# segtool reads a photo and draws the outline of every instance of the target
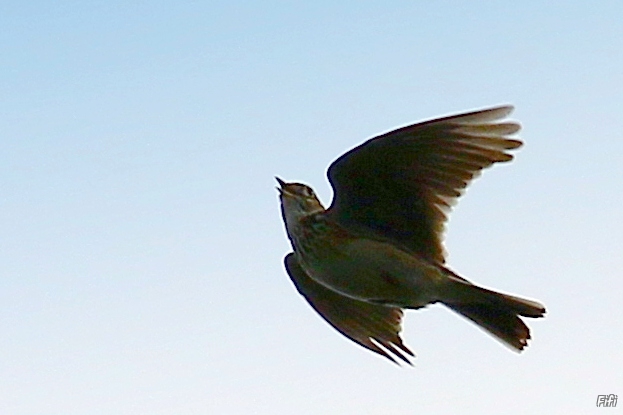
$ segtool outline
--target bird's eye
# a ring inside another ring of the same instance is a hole
[[[305,190],[305,196],[310,197],[314,197],[314,193],[312,189],[308,187],[306,187]]]

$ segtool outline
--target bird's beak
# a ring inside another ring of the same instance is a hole
[[[280,187],[276,187],[276,188],[279,192],[281,196],[282,195],[284,194],[284,190],[283,189],[286,183],[281,179],[279,177],[275,177],[276,181],[279,183]]]

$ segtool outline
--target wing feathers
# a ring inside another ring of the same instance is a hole
[[[516,123],[508,122],[507,123],[487,124],[472,124],[462,125],[459,127],[453,129],[452,132],[458,134],[464,134],[468,136],[481,136],[494,137],[513,134],[520,130],[520,125]]]
[[[441,239],[447,212],[481,170],[499,162],[508,162],[514,157],[507,152],[521,146],[521,141],[506,137],[519,131],[520,125],[514,122],[496,122],[509,114],[514,109],[510,105],[436,119],[400,128],[371,139],[343,155],[330,166],[328,173],[329,179],[334,189],[334,199],[329,211],[342,225],[353,230],[367,229],[408,247],[423,257],[440,263],[444,261]]]

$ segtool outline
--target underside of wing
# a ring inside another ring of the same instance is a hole
[[[409,358],[415,356],[403,343],[399,334],[403,313],[400,308],[383,306],[360,301],[343,296],[325,287],[311,279],[300,266],[294,254],[290,253],[285,258],[285,267],[292,281],[299,292],[320,315],[325,320],[337,330],[345,336],[364,347],[389,359],[396,363],[395,357],[411,365]]]
[[[328,176],[334,190],[334,198],[329,213],[344,226],[354,231],[364,232],[370,231],[403,245],[425,258],[440,263],[444,263],[444,253],[441,241],[445,222],[450,208],[468,185],[483,169],[495,163],[509,161],[513,158],[507,151],[520,147],[522,142],[507,137],[521,128],[516,122],[498,122],[513,110],[509,105],[426,121],[404,127],[371,139],[343,155],[330,166]]]

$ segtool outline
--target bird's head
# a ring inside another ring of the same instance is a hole
[[[323,206],[313,191],[309,186],[299,183],[287,183],[276,177],[276,179],[279,184],[278,189],[280,196],[282,215],[287,227],[297,226],[296,225],[300,219],[311,214],[321,212],[325,210]]]

